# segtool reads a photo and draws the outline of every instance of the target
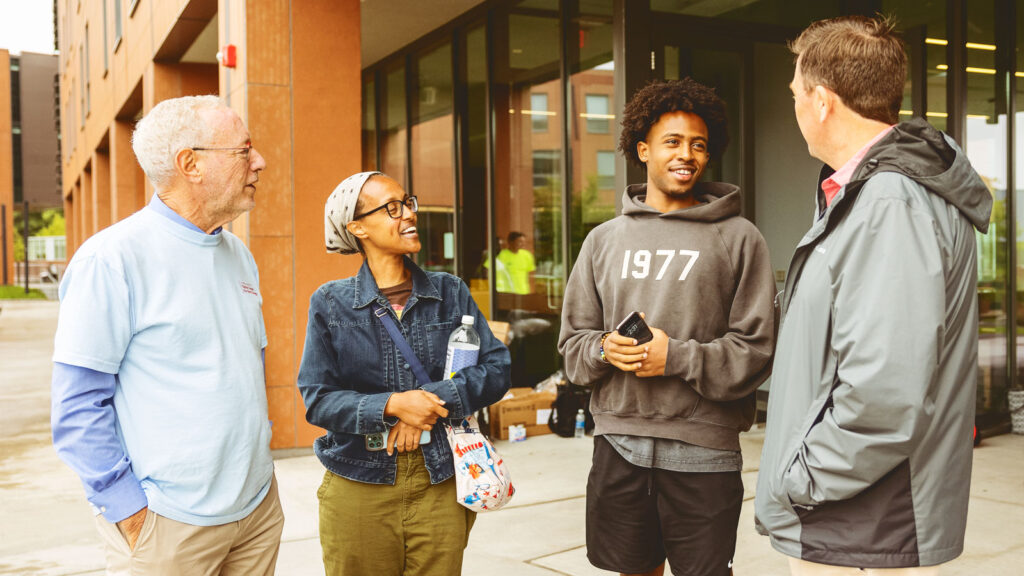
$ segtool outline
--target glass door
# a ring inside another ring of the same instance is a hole
[[[493,255],[488,262],[496,291],[494,319],[511,324],[512,386],[534,386],[561,366],[557,346],[561,307],[561,280],[564,276],[564,141],[565,115],[561,74],[561,17],[559,0],[528,0],[516,3],[495,19],[493,100],[494,134],[494,222]]]
[[[740,186],[745,200],[744,215],[753,220],[753,200],[753,165],[745,161],[750,143],[744,140],[751,132],[748,125],[752,117],[745,108],[750,101],[748,93],[752,91],[748,78],[752,65],[752,43],[738,38],[727,38],[690,32],[698,26],[682,18],[666,16],[659,18],[660,22],[654,37],[653,52],[654,77],[665,80],[673,80],[689,77],[714,89],[726,104],[729,123],[729,144],[722,158],[711,162],[703,180],[728,182]]]

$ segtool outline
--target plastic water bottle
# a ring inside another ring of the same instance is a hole
[[[444,374],[446,378],[450,378],[460,369],[477,364],[480,346],[480,337],[473,327],[475,318],[471,315],[463,315],[461,326],[452,333],[449,339]]]
[[[577,414],[575,418],[574,435],[575,438],[583,438],[585,435],[585,415],[583,409],[579,409]]]

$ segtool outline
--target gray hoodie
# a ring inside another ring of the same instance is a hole
[[[898,125],[869,150],[852,177],[799,243],[790,266],[769,402],[767,427],[756,494],[756,522],[760,532],[770,534],[773,547],[788,555],[823,564],[872,568],[938,565],[962,552],[969,494],[978,353],[977,279],[975,230],[986,231],[992,204],[991,195],[956,144],[921,119]]]
[[[769,373],[774,331],[773,301],[775,285],[765,241],[753,224],[741,217],[739,187],[722,183],[699,183],[693,190],[701,205],[663,214],[644,203],[646,185],[629,186],[624,194],[622,215],[595,228],[585,240],[566,287],[559,344],[570,382],[594,387],[591,406],[596,424],[595,434],[618,434],[671,439],[722,450],[739,450],[738,433],[749,428],[754,417],[754,391]],[[666,331],[669,339],[665,376],[642,378],[619,370],[599,359],[599,339],[633,311],[645,312],[648,324]]]

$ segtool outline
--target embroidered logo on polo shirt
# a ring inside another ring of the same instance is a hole
[[[251,285],[246,282],[240,282],[242,290],[244,293],[258,296],[258,292],[254,289],[252,285]]]

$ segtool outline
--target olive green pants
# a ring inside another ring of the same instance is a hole
[[[398,466],[395,485],[366,484],[349,480],[327,471],[318,492],[320,538],[327,576],[457,576],[461,575],[463,554],[476,514],[456,503],[456,486],[453,478],[432,486],[420,449],[409,453],[397,454]]]

